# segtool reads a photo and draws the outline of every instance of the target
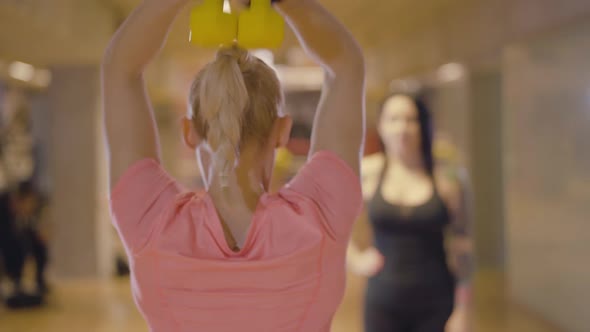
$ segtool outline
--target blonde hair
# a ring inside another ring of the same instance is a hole
[[[192,85],[189,100],[192,110],[192,120],[197,132],[207,143],[213,152],[214,169],[219,172],[222,186],[227,186],[226,178],[236,166],[244,143],[255,143],[261,146],[265,144],[283,102],[283,97],[279,81],[274,71],[261,60],[253,56],[245,50],[235,47],[221,49],[217,52],[215,60],[206,65],[197,75]]]

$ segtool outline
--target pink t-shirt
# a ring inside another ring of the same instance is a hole
[[[345,286],[345,254],[353,223],[360,212],[362,201],[360,182],[349,166],[332,152],[323,151],[315,154],[290,182],[277,194],[262,196],[254,215],[244,246],[240,252],[234,252],[229,249],[213,202],[207,193],[185,192],[154,160],[148,159],[137,162],[123,176],[112,192],[111,208],[115,225],[125,245],[130,260],[132,289],[136,303],[153,332],[328,332],[335,312],[342,299]]]

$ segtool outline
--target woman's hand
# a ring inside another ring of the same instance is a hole
[[[371,247],[349,258],[349,267],[352,272],[359,275],[367,277],[371,277],[377,274],[383,267],[384,259],[381,253],[375,248]]]
[[[453,312],[447,324],[446,328],[446,332],[472,332],[473,330],[471,318],[470,311],[468,307],[462,306],[458,306]]]
[[[446,332],[469,332],[473,331],[472,310],[472,294],[471,287],[468,283],[464,285],[459,285],[455,291],[455,308],[446,326]]]

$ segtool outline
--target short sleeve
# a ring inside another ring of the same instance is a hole
[[[318,151],[310,159],[299,171],[285,189],[294,191],[308,199],[319,209],[324,223],[328,230],[337,237],[348,237],[355,221],[359,215],[363,204],[362,194],[359,176],[336,153],[329,151]]]
[[[176,198],[181,192],[180,186],[168,174],[157,161],[150,159],[144,159],[133,164],[121,177],[111,192],[110,205],[113,223],[119,234],[125,246],[130,252],[135,253],[147,244],[148,240],[163,212],[172,207]]]

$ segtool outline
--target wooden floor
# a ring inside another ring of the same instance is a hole
[[[81,281],[64,283],[55,285],[48,306],[42,309],[14,312],[0,307],[0,332],[7,332],[147,332],[146,325],[136,310],[130,295],[128,280],[120,279],[112,281]],[[476,297],[475,332],[558,332],[558,330],[547,326],[537,319],[507,301],[503,284],[499,275],[491,272],[479,274],[476,284]],[[364,280],[350,276],[345,298],[341,307],[335,318],[332,332],[362,332],[362,320],[361,311]]]

